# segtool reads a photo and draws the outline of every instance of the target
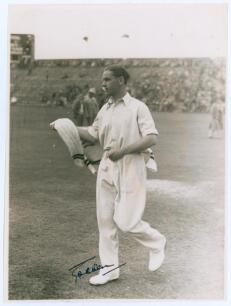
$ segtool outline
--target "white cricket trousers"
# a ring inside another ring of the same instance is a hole
[[[118,256],[118,235],[117,228],[130,234],[136,240],[147,248],[159,251],[164,247],[165,237],[152,227],[146,222],[141,220],[144,211],[146,199],[146,169],[144,159],[141,154],[131,154],[125,156],[119,161],[113,162],[108,158],[103,158],[100,164],[98,171],[96,192],[97,204],[97,217],[99,232],[99,254],[102,265],[113,265],[117,267],[119,263]]]

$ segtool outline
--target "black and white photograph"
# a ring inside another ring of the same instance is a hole
[[[4,266],[5,302],[73,301],[77,303],[92,301],[117,302],[209,301],[226,302],[228,297],[228,207],[227,192],[228,84],[227,80],[228,50],[228,4],[224,1],[200,3],[189,2],[167,3],[57,3],[9,4],[7,20],[8,61],[8,125],[6,153],[6,183],[4,235]]]

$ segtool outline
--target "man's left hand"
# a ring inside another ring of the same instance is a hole
[[[114,149],[110,149],[107,154],[107,155],[112,161],[116,161],[120,159],[124,156],[124,154],[123,150],[119,149],[120,150]]]

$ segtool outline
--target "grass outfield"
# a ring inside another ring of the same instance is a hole
[[[98,233],[95,208],[95,178],[87,170],[75,168],[65,146],[54,131],[49,130],[49,123],[59,117],[70,117],[69,109],[59,108],[19,106],[15,105],[11,109],[10,176],[9,235],[9,299],[85,299],[116,298],[157,299],[220,299],[224,297],[224,167],[224,139],[207,139],[207,130],[209,118],[208,114],[156,113],[155,119],[160,135],[158,144],[155,149],[159,170],[157,174],[149,174],[147,184],[148,189],[147,204],[144,219],[167,236],[168,240],[165,264],[156,272],[148,272],[148,251],[131,239],[129,235],[120,233],[120,255],[121,263],[127,262],[121,269],[121,276],[119,280],[100,287],[93,287],[88,284],[89,275],[84,277],[76,283],[67,269],[93,256],[97,256],[96,262],[99,263],[98,252]]]

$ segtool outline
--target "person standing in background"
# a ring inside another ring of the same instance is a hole
[[[91,125],[93,122],[99,110],[98,104],[96,98],[96,92],[95,88],[90,88],[87,95],[84,98],[84,105],[86,117],[87,125]]]
[[[216,94],[213,101],[212,99],[212,103],[210,109],[210,113],[211,117],[209,125],[208,138],[212,138],[217,137],[220,135],[218,134],[222,129],[223,131],[223,125],[224,107],[224,103],[223,103],[219,100],[217,95]]]
[[[84,111],[83,98],[84,98],[82,94],[80,93],[81,94],[77,95],[73,102],[72,107],[73,112],[73,116],[76,121],[78,125],[79,126],[83,126],[84,120]]]

